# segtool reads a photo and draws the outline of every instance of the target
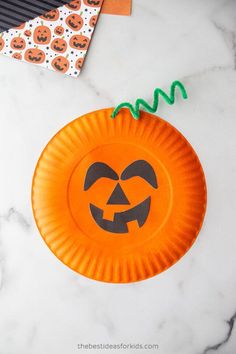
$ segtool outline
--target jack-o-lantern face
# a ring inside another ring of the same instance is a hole
[[[75,66],[75,67],[77,70],[81,70],[82,66],[83,66],[84,58],[80,58],[78,59],[77,60]]]
[[[22,56],[21,53],[15,53],[12,55],[12,59],[13,58],[17,60],[22,60]]]
[[[77,220],[82,230],[90,230],[89,233],[97,237],[106,238],[129,235],[129,237],[142,239],[142,236],[149,233],[152,234],[161,222],[168,211],[171,199],[171,191],[169,187],[168,182],[165,178],[165,172],[155,159],[141,147],[131,144],[127,143],[111,143],[99,146],[85,156],[74,170],[71,177],[68,192],[68,198],[71,212],[75,220]],[[83,210],[83,217],[81,220],[81,210]],[[165,194],[164,200],[163,193]]]
[[[83,24],[83,20],[81,16],[77,14],[74,13],[70,15],[66,18],[66,23],[71,29],[75,31],[79,31],[82,28]]]
[[[66,73],[68,71],[69,67],[69,63],[68,59],[62,56],[59,56],[55,58],[52,62],[52,66],[55,70],[60,72],[62,73]]]
[[[95,27],[98,17],[99,16],[95,15],[93,16],[92,16],[89,22],[90,27]]]
[[[161,272],[176,262],[192,245],[201,227],[206,207],[206,188],[204,176],[200,163],[193,149],[183,136],[167,122],[146,112],[141,112],[139,121],[134,120],[128,109],[121,109],[117,118],[111,119],[113,109],[104,109],[83,116],[70,123],[55,135],[44,150],[35,171],[32,190],[32,200],[35,219],[45,241],[57,257],[74,270],[91,278],[109,282],[131,282],[145,279]]]
[[[11,48],[15,50],[21,50],[25,49],[26,45],[26,43],[24,39],[19,36],[20,37],[16,37],[11,40]]]
[[[85,5],[93,7],[100,7],[102,5],[102,1],[104,0],[84,0]]]
[[[126,195],[119,182],[117,182],[114,189],[108,199],[105,208],[109,208],[109,206],[125,206],[125,210],[114,213],[113,221],[104,217],[104,210],[92,203],[89,206],[91,214],[97,225],[106,231],[113,233],[128,233],[128,223],[132,221],[137,221],[138,227],[141,228],[145,223],[149,213],[151,201],[151,195],[147,196],[136,205],[131,204],[128,194]],[[157,189],[157,180],[155,172],[150,163],[144,160],[136,160],[127,166],[123,171],[120,176],[107,164],[100,162],[96,162],[91,165],[88,170],[85,178],[84,191],[86,191],[101,178],[108,178],[115,181],[126,181],[134,177],[140,177],[148,183],[155,189]],[[137,184],[136,188],[142,188],[142,184]],[[132,189],[130,193],[134,193]]]
[[[50,11],[41,16],[40,17],[45,20],[48,21],[57,21],[59,17],[60,13],[59,15],[59,11],[58,9],[54,9]]]
[[[51,45],[51,49],[55,51],[60,53],[64,53],[66,51],[67,47],[67,43],[64,39],[60,38],[56,38],[52,41]]]
[[[46,45],[46,44],[50,43],[51,37],[51,30],[46,26],[42,26],[44,25],[36,27],[36,28],[34,32],[34,42],[37,44],[42,44]]]
[[[55,34],[58,35],[63,35],[64,33],[64,28],[61,26],[57,26],[54,31]]]
[[[29,30],[25,30],[24,34],[26,37],[30,37],[31,35],[31,31]]]
[[[75,35],[71,37],[70,42],[70,46],[73,48],[80,50],[87,50],[89,45],[89,41],[90,41],[88,37],[81,35]]]
[[[25,52],[24,59],[29,62],[37,64],[40,64],[44,62],[46,57],[45,53],[41,50],[37,48],[30,48]]]
[[[65,6],[71,10],[78,11],[80,9],[81,5],[81,0],[75,0],[73,1],[72,1],[66,5]]]
[[[0,36],[0,51],[2,51],[5,45],[5,42],[1,35]]]

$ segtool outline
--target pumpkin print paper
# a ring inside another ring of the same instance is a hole
[[[0,52],[15,59],[24,61],[72,76],[78,76],[85,58],[102,4],[102,0],[97,0],[96,2],[84,0],[75,0],[63,6],[48,12],[15,28],[10,29],[0,34]]]
[[[165,121],[151,114],[142,111],[138,122],[134,119],[128,109],[122,109],[115,119],[111,119],[113,109],[104,109],[83,116],[70,123],[55,135],[45,148],[38,162],[33,179],[32,194],[32,204],[36,223],[43,238],[53,253],[69,267],[79,273],[96,280],[108,282],[123,283],[139,281],[153,276],[163,271],[172,265],[186,253],[196,239],[203,221],[206,205],[206,186],[203,170],[195,152],[186,139],[175,128]]]

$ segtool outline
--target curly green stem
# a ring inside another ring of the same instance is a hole
[[[159,97],[161,96],[167,103],[171,105],[174,104],[175,100],[175,92],[176,88],[178,88],[184,100],[188,98],[186,90],[183,84],[179,81],[174,81],[171,86],[170,91],[170,96],[167,95],[162,89],[158,88],[157,87],[154,91],[154,99],[153,104],[152,106],[148,104],[145,100],[140,98],[136,100],[134,107],[131,103],[127,102],[124,102],[120,104],[116,107],[112,113],[111,117],[115,119],[116,116],[122,108],[128,108],[134,118],[134,119],[138,120],[140,116],[140,106],[142,105],[144,109],[150,113],[154,113],[157,111],[159,103]]]

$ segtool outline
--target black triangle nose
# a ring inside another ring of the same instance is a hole
[[[107,203],[109,205],[115,205],[119,204],[120,205],[122,204],[127,205],[127,204],[129,205],[130,203],[121,187],[119,183],[118,183],[112,193]]]

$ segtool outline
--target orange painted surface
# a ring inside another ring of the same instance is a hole
[[[129,16],[131,15],[132,1],[130,0],[104,0],[101,12],[103,13],[117,15],[124,15]]]
[[[138,281],[151,277],[167,269],[182,257],[195,241],[203,222],[206,206],[206,185],[203,170],[196,154],[185,138],[169,123],[151,114],[142,112],[139,121],[134,120],[128,110],[123,109],[114,120],[110,118],[113,109],[105,109],[87,114],[73,121],[56,134],[44,150],[38,162],[33,179],[32,194],[32,203],[34,215],[38,228],[47,245],[60,260],[75,271],[93,279],[107,282],[122,283]],[[140,226],[140,215],[133,213],[133,218],[120,224],[127,227],[127,232],[113,232],[105,229],[111,221],[115,231],[114,221],[122,216],[126,218],[130,215],[132,208],[137,209],[147,198],[150,202],[149,208],[143,208],[142,212],[146,215],[144,223]],[[139,168],[128,178],[124,178],[124,173],[135,161],[144,161],[155,173],[157,185],[147,178],[149,171],[141,177]],[[106,170],[113,174],[113,178],[100,174],[89,176],[90,167],[98,163],[106,165]],[[128,202],[124,203],[108,203],[118,185]],[[91,205],[102,212],[102,228],[92,213]]]

